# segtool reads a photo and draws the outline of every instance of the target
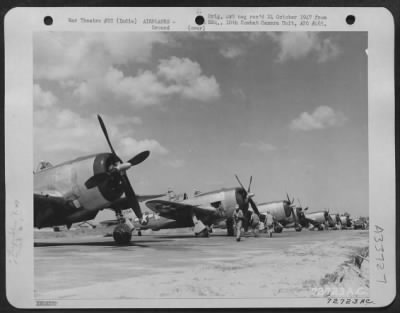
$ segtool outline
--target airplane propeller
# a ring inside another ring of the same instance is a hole
[[[96,174],[87,180],[85,184],[88,189],[96,187],[100,185],[112,177],[120,180],[123,190],[130,206],[133,210],[136,216],[138,217],[142,224],[145,223],[136,195],[128,178],[126,171],[132,167],[139,164],[148,158],[150,151],[144,151],[138,154],[126,162],[124,162],[119,158],[114,149],[112,145],[105,125],[100,115],[98,115],[98,119],[102,130],[105,137],[112,153],[119,162],[118,164],[114,164],[108,172]]]
[[[288,204],[291,209],[292,214],[295,222],[296,228],[299,223],[299,218],[296,213],[295,211],[296,205],[294,204],[295,198],[293,197],[291,201],[287,192],[287,200]],[[299,204],[300,202],[298,198]],[[301,208],[301,203],[300,206]]]
[[[295,207],[294,200],[295,200],[293,196],[293,198],[291,201],[287,192],[286,196],[287,194],[287,201],[290,207],[293,207],[291,208]]]
[[[296,200],[298,200],[300,207],[299,208],[303,211],[309,210],[307,209],[310,207],[306,207],[303,209],[302,205],[299,198]]]
[[[252,198],[254,195],[254,194],[250,192],[252,181],[252,175],[250,178],[249,187],[248,185],[247,192],[240,180],[236,174],[235,176],[238,182],[242,188],[245,192],[245,196],[244,194],[245,199],[244,200],[248,202],[251,206],[254,212],[258,215],[260,215],[260,213],[256,204]]]

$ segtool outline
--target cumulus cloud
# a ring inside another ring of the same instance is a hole
[[[34,79],[39,82],[46,80],[54,82],[64,89],[65,94],[72,94],[75,98],[72,103],[101,106],[107,111],[108,104],[118,102],[138,108],[166,103],[165,97],[179,97],[190,100],[210,101],[219,97],[220,89],[215,77],[203,74],[200,64],[189,59],[173,57],[161,60],[156,68],[150,70],[152,53],[155,45],[160,44],[170,44],[175,41],[166,33],[100,33],[48,32],[34,34]]]
[[[49,153],[57,158],[57,162],[63,161],[83,155],[101,152],[108,152],[109,149],[103,136],[101,130],[95,117],[85,118],[69,110],[63,109],[45,113],[41,110],[35,112],[34,124],[35,152],[36,156],[41,159]],[[113,123],[113,119],[108,119],[107,128],[113,145],[117,152],[123,159],[127,159],[144,150],[150,150],[153,155],[165,155],[169,151],[157,141],[153,139],[135,139],[129,134],[130,128],[126,130]]]
[[[146,62],[151,56],[153,45],[157,43],[167,43],[167,37],[166,33],[157,32],[135,33],[116,33],[112,32],[108,33],[60,32],[39,32],[34,34],[34,79],[41,79],[56,80],[61,81],[75,79],[87,79],[103,73],[112,65],[119,64],[126,64],[130,62]]]
[[[185,161],[181,159],[172,159],[170,160],[163,160],[162,163],[163,164],[170,167],[177,169],[177,168],[181,168],[185,165]]]
[[[109,150],[95,115],[84,117],[79,114],[68,109],[62,108],[58,105],[55,97],[49,92],[43,91],[39,84],[34,86],[34,138],[35,156],[36,160],[41,159],[46,159],[46,155],[51,155],[57,159],[53,160],[48,160],[56,163],[84,155],[107,151]],[[114,147],[123,159],[132,157],[134,154],[144,150],[149,150],[156,155],[165,155],[169,151],[157,141],[153,139],[137,139],[132,136],[132,125],[136,125],[141,123],[141,118],[134,116],[107,116],[105,120],[110,137]]]
[[[260,141],[258,142],[244,142],[239,145],[242,147],[249,148],[258,150],[265,153],[275,151],[277,150],[277,147],[271,144]]]
[[[161,155],[165,155],[168,154],[168,150],[164,147],[157,141],[152,139],[137,140],[131,137],[124,137],[119,140],[119,147],[118,152],[124,155],[133,155],[141,152],[145,150],[149,150],[153,153]]]
[[[233,59],[244,54],[245,52],[246,51],[242,48],[238,46],[228,46],[226,47],[221,47],[219,51],[222,56],[229,59]]]
[[[318,129],[322,129],[330,127],[337,127],[343,125],[347,119],[342,112],[335,112],[331,107],[327,106],[319,106],[311,113],[305,112],[301,113],[299,117],[293,120],[290,124],[290,128],[294,130],[309,131]]]
[[[202,74],[201,68],[199,64],[186,58],[172,57],[168,59],[160,60],[157,70],[154,72],[148,70],[144,71],[139,71],[136,76],[127,76],[120,70],[114,67],[110,67],[103,76],[93,78],[83,82],[74,89],[73,94],[79,98],[80,102],[84,104],[95,103],[102,99],[108,98],[117,99],[128,102],[132,106],[138,108],[155,105],[162,105],[164,97],[179,96],[185,99],[193,99],[201,101],[210,101],[218,98],[220,94],[219,86],[214,76],[209,77]]]
[[[44,91],[39,84],[34,84],[33,87],[33,102],[35,107],[42,108],[50,108],[54,106],[57,102],[58,100],[57,98],[52,92],[48,91]]]
[[[279,45],[280,50],[277,57],[277,62],[284,62],[288,60],[298,60],[312,54],[317,60],[317,62],[322,63],[334,58],[340,54],[339,46],[330,38],[322,39],[318,33],[314,32],[292,32],[272,33],[272,32],[267,35]]]

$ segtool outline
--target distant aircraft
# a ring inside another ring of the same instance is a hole
[[[333,221],[330,215],[328,210],[321,210],[323,211],[318,211],[310,213],[304,213],[305,217],[302,221],[302,226],[304,227],[308,227],[313,226],[311,227],[316,228],[319,230],[325,230],[328,225],[333,224]]]
[[[105,208],[110,208],[114,210],[119,223],[115,228],[113,234],[114,240],[119,244],[127,244],[131,238],[131,225],[125,223],[121,211],[131,207],[142,224],[147,223],[144,219],[138,202],[156,196],[147,196],[141,197],[136,195],[127,176],[126,171],[132,167],[139,164],[149,157],[150,151],[143,151],[124,163],[117,155],[112,146],[104,123],[100,115],[98,115],[99,123],[112,153],[101,153],[82,157],[54,166],[47,162],[41,162],[38,171],[34,173],[34,227],[40,228],[64,225],[70,228],[73,223],[81,222],[93,219],[99,211]]]
[[[241,187],[222,189],[203,193],[199,192],[195,193],[194,197],[189,198],[184,194],[182,198],[171,196],[169,200],[159,199],[146,200],[145,205],[155,213],[154,220],[154,225],[161,228],[169,228],[194,227],[194,235],[201,237],[208,237],[212,226],[225,222],[228,236],[234,236],[234,231],[233,212],[238,207],[242,209],[246,216],[250,205],[256,214],[259,214],[258,208],[252,198],[254,194],[250,192],[252,178],[251,176],[250,181],[247,191],[243,186],[236,174],[235,176]],[[156,217],[165,219],[156,221]],[[165,226],[161,226],[164,222]]]
[[[268,212],[274,217],[275,221],[282,225],[284,227],[295,227],[295,231],[301,231],[302,228],[298,214],[296,214],[295,210],[296,206],[294,203],[294,199],[291,201],[287,193],[287,200],[276,201],[260,203],[258,204],[258,208],[262,217]],[[275,232],[282,232],[282,227],[275,227]]]
[[[334,229],[337,229],[342,227],[341,222],[340,215],[338,214],[333,214],[331,213],[329,214],[331,218],[328,222],[330,227]]]
[[[349,228],[353,227],[352,226],[352,220],[348,214],[342,214],[344,215],[340,215],[340,221],[341,219],[342,226],[344,229]]]

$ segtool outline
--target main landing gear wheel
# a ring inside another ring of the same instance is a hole
[[[113,237],[116,243],[120,245],[128,244],[130,243],[132,234],[129,226],[125,224],[121,224],[117,226],[116,226],[113,232]]]
[[[300,232],[302,229],[302,227],[298,226],[295,227],[296,232]]]
[[[283,229],[281,226],[277,225],[275,225],[274,228],[274,232],[277,233],[282,233]]]

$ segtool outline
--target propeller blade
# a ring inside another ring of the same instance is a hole
[[[288,193],[287,192],[287,197],[289,204],[291,203]]]
[[[241,187],[245,190],[246,190],[243,185],[239,179],[237,175],[235,175],[236,178]]]
[[[135,193],[126,174],[122,174],[124,175],[121,175],[121,179],[126,197],[130,206],[139,220],[142,220],[143,215],[141,211],[140,206]]]
[[[249,198],[249,202],[253,210],[256,214],[260,216],[260,213],[256,204],[252,198]]]
[[[250,190],[252,182],[252,176],[250,176],[250,180],[247,192],[250,193]]]
[[[89,178],[85,183],[86,188],[91,189],[100,185],[106,181],[110,176],[108,173],[104,173],[104,172],[95,175]]]
[[[99,122],[102,129],[104,135],[111,150],[114,155],[116,155],[115,151],[112,146],[109,138],[107,130],[103,121],[100,115],[97,115],[98,117]]]
[[[138,154],[132,158],[128,161],[132,166],[139,164],[148,158],[150,154],[150,152],[146,150]]]
[[[309,207],[306,207],[304,210],[306,210],[304,211],[308,210]]]
[[[300,207],[302,207],[299,197],[298,200]]]
[[[294,196],[291,202],[293,205],[295,198],[294,200]]]
[[[301,227],[300,228],[300,230],[302,226],[301,225],[299,222],[300,219],[295,212],[294,208],[292,206],[292,213],[294,218],[295,228]]]

